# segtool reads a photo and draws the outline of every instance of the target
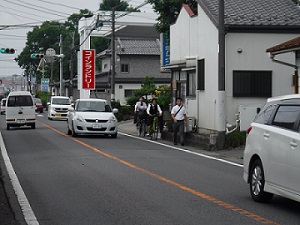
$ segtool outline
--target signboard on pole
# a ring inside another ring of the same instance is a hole
[[[161,65],[162,67],[166,66],[170,64],[170,47],[169,40],[168,36],[164,33],[162,33],[161,36]]]
[[[42,92],[48,92],[49,88],[49,78],[41,78],[41,88]]]
[[[94,90],[95,88],[95,50],[93,49],[89,50],[82,50],[82,89]]]

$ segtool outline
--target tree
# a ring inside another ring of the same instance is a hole
[[[154,78],[152,77],[145,77],[142,83],[142,87],[141,88],[136,90],[133,95],[128,98],[127,99],[127,104],[130,105],[134,105],[138,100],[140,96],[145,96],[147,101],[148,100],[147,98],[150,94],[151,98],[157,98],[158,102],[159,105],[163,107],[168,107],[168,106],[171,101],[171,90],[170,85],[162,85],[158,87],[154,84]]]
[[[111,11],[114,7],[116,11],[128,11],[132,12],[141,11],[135,8],[131,6],[130,7],[127,1],[121,0],[103,0],[103,1],[100,5],[100,10],[109,11]]]
[[[170,25],[176,22],[177,17],[181,9],[182,5],[183,4],[187,4],[191,7],[194,12],[197,12],[197,0],[148,0],[149,3],[152,4],[154,11],[159,14],[159,16],[157,20],[158,21],[156,25],[157,30],[161,33],[169,33]]]
[[[71,48],[73,40],[73,34],[74,36],[74,45],[78,47],[79,45],[78,22],[84,14],[90,13],[90,10],[85,9],[76,14],[72,14],[67,20],[66,22],[61,24],[57,21],[45,21],[42,25],[34,27],[32,31],[27,33],[27,41],[25,47],[16,60],[21,68],[25,69],[26,74],[30,74],[37,77],[37,81],[39,82],[42,74],[36,70],[40,60],[31,59],[30,55],[34,53],[44,53],[49,48],[54,48],[58,54],[59,52],[59,37],[61,33],[63,37],[63,52],[65,56],[63,62],[64,70],[64,79],[68,79],[70,77],[69,66],[71,55],[71,53],[74,54],[76,48],[72,49]],[[54,61],[53,66],[53,81],[59,81],[59,63]],[[45,64],[45,77],[50,78],[51,71],[49,64]],[[73,63],[73,68],[77,68],[76,65],[76,59]]]

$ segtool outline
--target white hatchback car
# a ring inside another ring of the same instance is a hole
[[[75,101],[74,108],[69,110],[68,116],[67,131],[69,135],[77,136],[79,134],[99,134],[110,135],[114,138],[117,138],[118,127],[118,123],[114,113],[118,112],[117,108],[112,110],[110,106],[106,100],[98,99],[79,99]]]
[[[295,200],[300,202],[300,113],[300,94],[284,96],[267,99],[267,103],[260,112],[255,119],[248,130],[248,133],[244,155],[244,180],[249,183],[251,195],[254,201],[261,202],[266,202],[271,200],[274,194]]]
[[[71,101],[69,97],[59,96],[52,96],[50,101],[48,104],[48,118],[49,120],[56,119],[67,119],[68,114],[68,110],[72,108],[71,103]]]

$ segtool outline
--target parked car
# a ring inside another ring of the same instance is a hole
[[[0,111],[1,115],[4,115],[6,112],[6,102],[7,98],[2,98],[4,99],[1,99],[0,107]]]
[[[300,94],[277,97],[268,99],[267,103],[256,117],[254,121],[249,128],[247,132],[248,133],[244,155],[244,180],[249,183],[251,195],[254,201],[261,202],[266,202],[271,200],[274,194],[295,200],[300,202],[300,135],[299,131],[300,127]]]
[[[67,119],[68,111],[68,110],[72,108],[70,99],[69,97],[59,96],[52,96],[49,103],[48,104],[48,118],[49,120],[56,119]]]
[[[6,120],[7,130],[9,130],[11,126],[12,127],[29,126],[33,129],[35,129],[35,121],[36,123],[35,114],[35,106],[33,98],[30,92],[24,91],[17,91],[15,92],[11,92],[7,98],[6,105]]]
[[[76,136],[79,134],[100,134],[109,135],[114,138],[117,138],[118,127],[118,123],[114,113],[118,112],[117,108],[112,110],[110,106],[106,100],[96,99],[79,99],[75,101],[74,108],[70,109],[69,111],[67,125],[67,131],[68,135]]]
[[[41,99],[37,98],[34,98],[35,106],[35,111],[38,112],[43,113],[43,105]]]

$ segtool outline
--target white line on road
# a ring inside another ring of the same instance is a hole
[[[239,167],[243,167],[243,165],[236,163],[232,162],[222,159],[214,157],[199,153],[188,150],[173,146],[162,143],[155,141],[150,140],[143,138],[128,134],[120,132],[119,133],[119,134],[133,138],[149,142],[160,145],[166,147],[171,148],[175,150],[187,153],[210,159],[222,162],[235,166]]]
[[[0,133],[0,146],[3,159],[6,167],[14,190],[21,208],[25,220],[28,225],[39,225],[39,222],[38,222],[26,196],[23,190],[16,174],[12,165],[5,146],[2,136],[1,131]]]

